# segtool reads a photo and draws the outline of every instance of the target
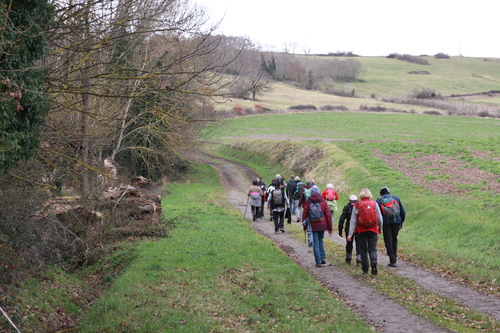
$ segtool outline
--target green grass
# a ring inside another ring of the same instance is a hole
[[[187,184],[171,184],[168,189],[171,194],[163,199],[162,204],[167,218],[177,224],[169,239],[142,242],[138,249],[139,256],[115,282],[108,292],[97,301],[80,324],[79,332],[201,332],[217,331],[238,332],[244,329],[253,332],[315,332],[319,331],[336,332],[370,332],[370,328],[270,241],[256,233],[239,213],[229,208],[214,171],[207,166],[200,166]]]
[[[456,157],[467,165],[500,176],[500,161],[496,158],[481,158],[473,156],[472,152],[485,152],[496,157],[500,155],[500,141],[497,133],[500,121],[491,119],[424,116],[420,115],[337,113],[313,113],[308,114],[268,115],[232,119],[216,132],[212,132],[210,138],[225,144],[219,153],[237,158],[241,162],[258,160],[263,162],[266,169],[274,169],[270,174],[297,174],[317,179],[322,187],[332,179],[344,201],[351,194],[357,194],[361,187],[368,186],[376,197],[381,186],[388,186],[392,193],[400,196],[408,213],[404,228],[401,234],[401,256],[408,260],[472,284],[484,290],[500,294],[500,263],[498,235],[500,231],[500,224],[496,218],[499,213],[500,195],[481,190],[484,184],[461,186],[460,179],[450,175],[440,177],[443,182],[451,179],[468,192],[465,196],[438,195],[412,182],[410,178],[387,166],[374,156],[374,150],[388,155],[401,154],[409,158],[435,154]],[[321,147],[330,154],[333,146],[336,151],[335,156],[310,163],[312,167],[302,173],[294,169],[294,164],[300,155],[307,151],[306,147]],[[291,140],[278,142],[242,140],[235,142],[228,137],[242,139],[253,135],[291,133],[295,136],[318,137],[319,141],[296,142]],[[348,139],[347,141],[329,141],[335,143],[321,143],[321,140]],[[281,124],[266,128],[265,124]],[[345,169],[340,165],[357,166]],[[285,156],[280,159],[271,156]]]

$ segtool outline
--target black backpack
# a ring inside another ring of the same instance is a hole
[[[284,200],[283,189],[277,188],[272,193],[273,206],[276,207],[280,207],[284,206]]]

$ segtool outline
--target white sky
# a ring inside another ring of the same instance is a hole
[[[413,1],[397,0],[287,0],[192,0],[206,9],[209,16],[215,21],[223,20],[218,32],[230,36],[244,36],[268,50],[283,51],[285,44],[296,44],[295,53],[302,53],[308,49],[311,54],[341,51],[350,52],[363,56],[385,56],[391,53],[418,55],[424,54],[431,55],[441,52],[454,56],[461,54],[467,57],[491,57],[500,58],[499,18],[500,12],[500,0],[477,0],[473,1],[447,0],[417,0]]]

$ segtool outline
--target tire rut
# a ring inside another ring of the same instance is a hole
[[[344,303],[361,316],[366,322],[377,330],[383,332],[448,332],[417,316],[400,305],[394,300],[382,294],[361,278],[355,278],[334,265],[320,268],[315,268],[312,251],[308,246],[287,233],[275,234],[273,225],[268,219],[262,219],[251,223],[254,229],[270,239],[304,269],[317,279],[326,288],[340,297]],[[500,321],[500,298],[483,294],[468,286],[448,280],[422,268],[400,261],[394,271],[404,277],[413,280],[425,288],[469,307],[485,313]],[[211,165],[217,170],[221,183],[228,192],[228,202],[235,208],[246,214],[246,190],[250,185],[252,179],[259,176],[253,170],[243,165],[224,158],[217,157],[204,153],[199,153],[193,158],[197,161]],[[325,237],[338,244],[345,245],[345,239],[335,234]],[[387,265],[389,261],[385,254],[379,253],[379,265]]]

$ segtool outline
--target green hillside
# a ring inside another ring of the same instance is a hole
[[[443,96],[474,94],[496,90],[500,90],[500,59],[453,57],[446,59],[436,59],[432,57],[425,57],[430,65],[420,65],[404,61],[382,57],[355,57],[363,66],[364,73],[358,82],[343,82],[335,83],[335,89],[350,92],[354,90],[358,98],[347,98],[324,93],[320,91],[300,89],[289,84],[278,82],[271,82],[273,90],[258,96],[256,101],[233,98],[228,100],[219,99],[215,105],[215,110],[232,110],[236,105],[252,109],[258,104],[266,108],[277,110],[283,110],[296,105],[313,105],[318,108],[325,105],[344,106],[351,110],[359,110],[360,106],[377,107],[383,107],[399,111],[420,113],[424,111],[439,110],[435,107],[429,107],[429,100],[419,101],[421,105],[410,105],[397,103],[388,103],[386,99],[398,99],[402,103],[414,89],[434,89],[437,95]],[[446,104],[439,113],[445,114],[444,109],[459,109],[468,104],[476,104],[482,108],[490,106],[494,109],[486,109],[491,114],[498,114],[497,108],[500,103],[500,97],[494,95],[478,95],[444,101],[439,99],[439,104]],[[457,114],[471,114],[471,110],[465,110]],[[428,72],[428,74],[408,74],[411,72]],[[327,60],[326,56],[320,58]]]

